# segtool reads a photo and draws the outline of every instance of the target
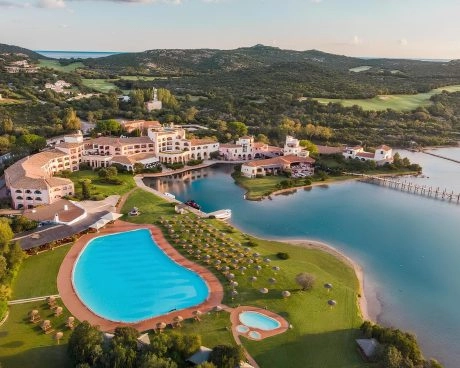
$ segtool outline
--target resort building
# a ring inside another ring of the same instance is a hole
[[[285,144],[283,150],[284,155],[293,155],[303,157],[308,157],[309,155],[309,151],[304,148],[300,145],[300,141],[291,136],[286,136],[286,139]]]
[[[348,159],[357,159],[363,161],[373,161],[379,166],[383,165],[387,163],[392,163],[393,159],[392,148],[386,145],[382,145],[377,147],[374,153],[364,151],[363,146],[347,147],[343,152],[343,156]]]
[[[69,94],[70,92],[69,90],[65,90],[70,87],[71,87],[71,84],[66,82],[62,80],[59,80],[54,83],[46,83],[45,85],[45,89],[50,89],[57,93]]]
[[[314,175],[314,166],[315,160],[309,157],[301,157],[293,155],[288,155],[286,156],[276,157],[268,159],[256,160],[245,163],[242,165],[241,170],[242,175],[249,178],[254,178],[260,176],[273,175],[277,175],[288,170],[293,176],[300,177],[304,177]]]
[[[220,155],[226,160],[231,161],[251,160],[255,158],[254,145],[254,136],[243,136],[238,139],[234,144],[221,144],[219,150]]]
[[[158,121],[135,120],[134,120],[130,121],[122,121],[121,124],[123,128],[127,133],[131,133],[136,130],[140,131],[142,135],[147,134],[148,129],[154,128],[155,129],[161,129],[162,127],[161,123]]]

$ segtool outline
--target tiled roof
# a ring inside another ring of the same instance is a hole
[[[28,209],[24,211],[24,216],[31,220],[40,221],[50,221],[54,220],[55,213],[59,215],[59,220],[65,222],[69,222],[75,219],[84,214],[84,210],[74,204],[68,200],[62,199],[51,204],[44,206],[39,206],[33,209]],[[65,206],[67,206],[67,210],[64,210]]]
[[[289,155],[287,156],[283,156],[267,159],[250,161],[250,162],[243,164],[248,166],[255,167],[275,165],[280,165],[291,164],[296,162],[303,163],[313,163],[316,161],[315,160],[309,157],[300,157],[293,155]]]
[[[358,157],[369,158],[374,158],[374,153],[366,152],[359,152],[355,155]]]
[[[388,151],[392,149],[392,148],[386,145],[382,145],[380,146],[375,149],[380,150]]]
[[[344,149],[344,147],[342,146],[327,146],[317,145],[318,153],[327,155],[329,154],[342,153]]]
[[[85,144],[109,145],[119,147],[127,145],[136,144],[142,144],[153,143],[149,137],[143,136],[141,137],[129,137],[125,138],[111,137],[99,137],[91,140],[85,141]]]
[[[216,140],[212,139],[191,139],[190,142],[191,142],[191,146],[196,146],[210,144],[214,144],[218,143]]]

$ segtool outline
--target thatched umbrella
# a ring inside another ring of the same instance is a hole
[[[58,306],[55,310],[55,316],[60,316],[62,314],[63,310],[63,308],[59,306],[59,308]]]
[[[227,279],[229,280],[233,280],[235,277],[236,276],[232,273],[228,273],[230,274],[227,274]]]
[[[199,321],[197,322],[201,321],[200,317],[202,314],[203,313],[199,310],[196,310],[192,312],[192,315],[194,315],[196,321]]]
[[[51,324],[50,320],[44,320],[41,326],[42,330],[45,332],[47,332],[50,328],[51,330]]]
[[[257,265],[253,268],[255,268],[257,275],[258,273],[262,268],[260,265]]]
[[[250,282],[252,283],[256,281],[257,281],[257,277],[255,276],[251,276],[249,279]]]
[[[334,307],[337,303],[336,301],[331,299],[332,300],[328,300],[327,304],[328,302],[328,304],[331,308],[331,310],[333,306]]]
[[[266,294],[270,291],[266,288],[261,288],[260,290],[259,288],[259,292],[263,294]]]
[[[244,275],[244,272],[248,269],[244,266],[242,266],[238,269],[240,270],[242,275]]]
[[[221,261],[219,260],[217,260],[213,263],[216,265],[220,265],[221,263]]]
[[[237,283],[239,282],[233,281],[230,282],[230,287],[235,288],[236,286],[237,288],[239,284]]]
[[[260,257],[260,253],[255,252],[254,254],[253,252],[253,257],[257,258]]]
[[[325,283],[324,286],[324,288],[326,288],[328,292],[333,288],[333,285],[330,283]]]
[[[265,263],[269,264],[271,261],[271,259],[269,258],[265,258],[264,261]]]
[[[232,290],[231,294],[232,298],[232,299],[238,295],[238,292],[236,290]]]
[[[63,336],[63,332],[59,331],[57,333],[56,331],[55,338],[57,340],[58,346],[59,344],[59,343]]]
[[[276,283],[276,279],[274,278],[269,278],[268,281],[270,284],[275,284]]]
[[[74,325],[74,323],[75,317],[71,316],[69,316],[67,320],[66,326],[71,329],[73,329]]]
[[[168,325],[164,322],[158,322],[156,325],[157,330],[161,333],[166,327]]]
[[[282,291],[281,294],[283,298],[287,298],[291,296],[291,293],[289,291],[285,290],[286,291]]]
[[[47,302],[49,306],[54,306],[54,305],[56,301],[55,297],[54,296],[50,296],[48,297],[47,298]]]
[[[225,272],[227,272],[231,269],[230,268],[229,266],[225,266],[221,269]]]
[[[184,320],[182,316],[178,315],[180,316],[173,317],[175,318],[173,320],[176,327],[181,327],[181,322]]]
[[[219,312],[223,310],[222,306],[218,305],[214,307],[214,311]]]
[[[38,319],[40,318],[39,313],[39,311],[37,310],[33,310],[29,312],[30,321],[33,322],[34,322]]]
[[[276,275],[276,272],[280,271],[280,267],[278,266],[273,266],[272,269]]]

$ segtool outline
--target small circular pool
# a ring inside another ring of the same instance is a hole
[[[247,311],[239,314],[239,319],[242,324],[249,327],[256,328],[260,330],[267,331],[273,330],[278,328],[282,325],[278,321],[273,318],[267,316],[267,315],[257,312],[251,311]]]
[[[250,331],[248,334],[249,337],[255,340],[260,340],[262,337],[260,333],[256,331]]]
[[[238,325],[236,328],[237,332],[242,333],[243,333],[243,334],[248,332],[249,331],[249,327],[248,327],[244,325]]]
[[[204,280],[196,273],[179,265],[166,255],[160,247],[154,242],[148,229],[137,230],[97,237],[91,240],[80,254],[74,266],[72,277],[73,286],[80,300],[94,313],[109,320],[124,322],[137,322],[165,314],[172,311],[185,309],[199,304],[205,301],[209,294],[209,290]]]

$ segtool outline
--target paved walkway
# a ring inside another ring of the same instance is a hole
[[[24,299],[19,299],[8,301],[8,305],[24,304],[39,301],[43,301],[47,299],[48,297],[52,296],[57,299],[58,298],[60,298],[60,295],[56,294],[57,295],[52,295],[36,297]]]

